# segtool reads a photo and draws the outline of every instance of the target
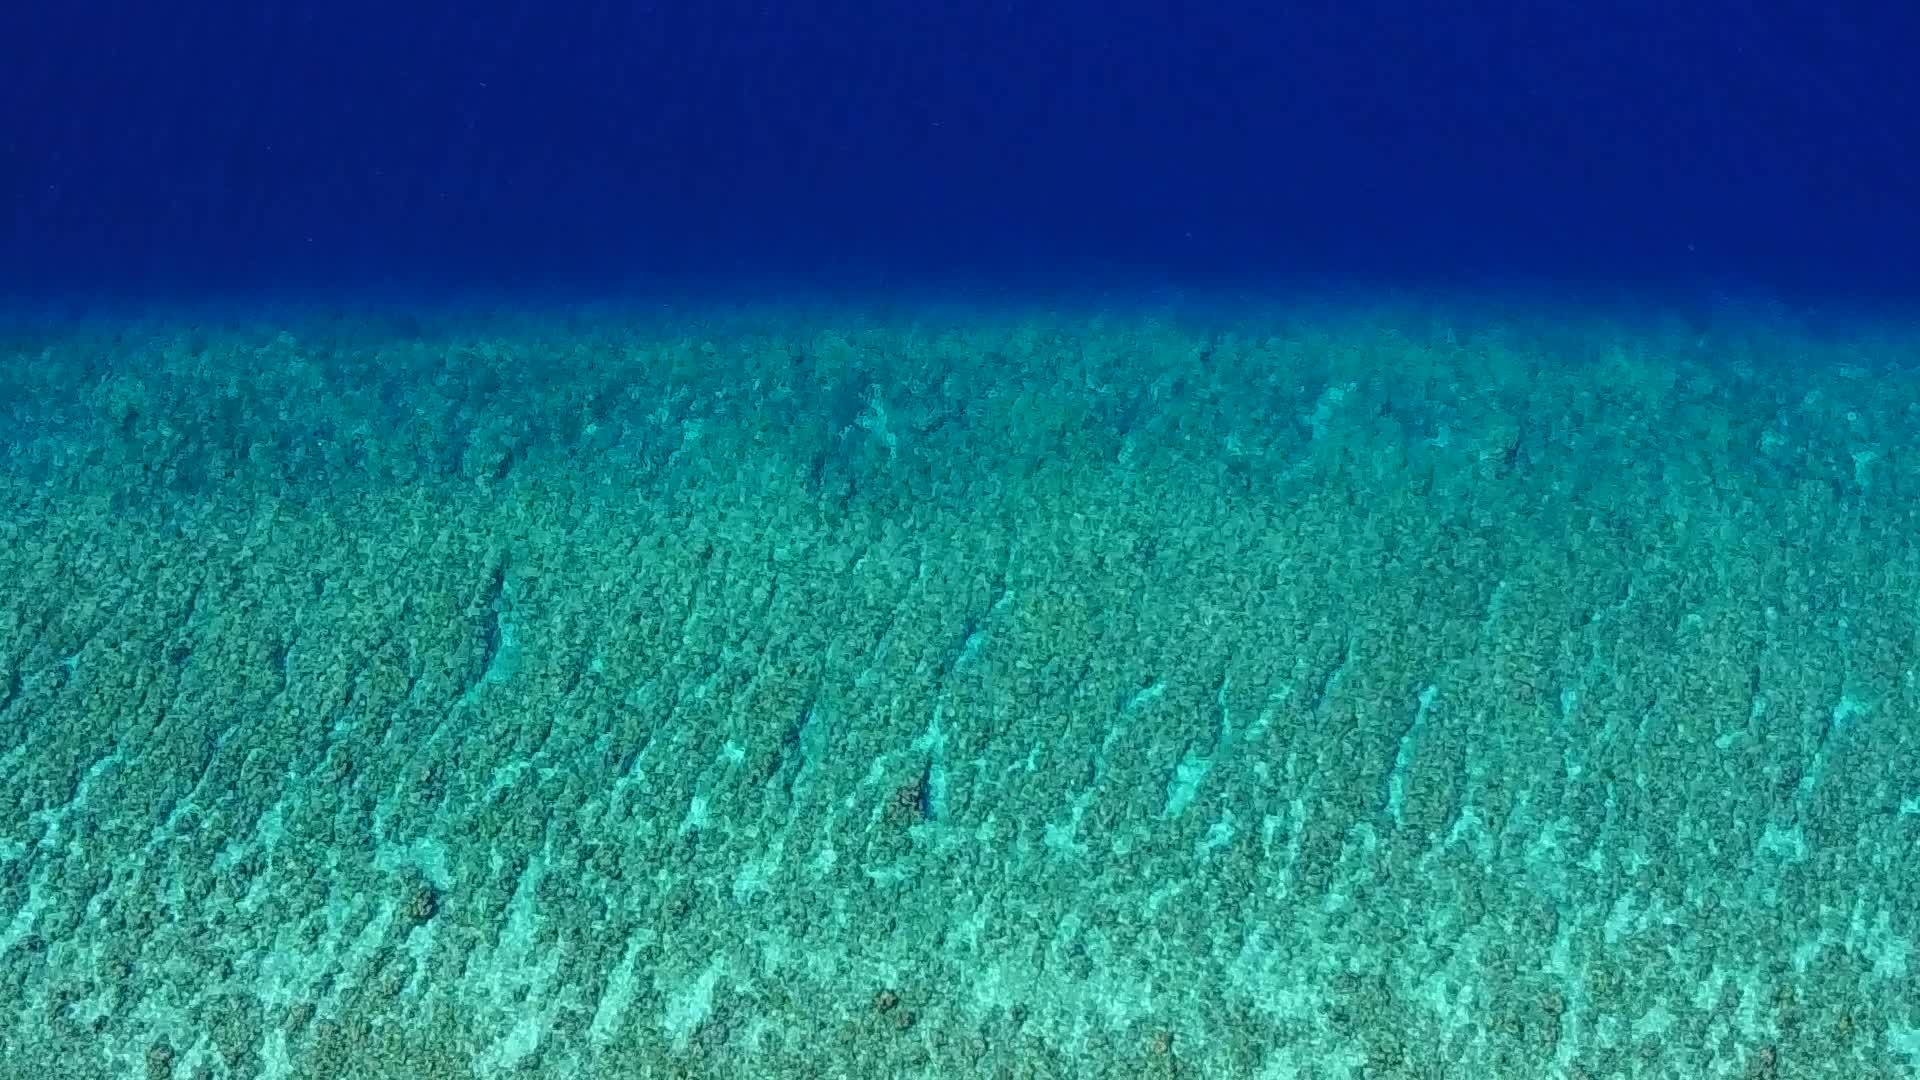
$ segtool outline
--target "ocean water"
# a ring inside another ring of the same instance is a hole
[[[511,1078],[1221,1078],[1232,1080],[1868,1080],[1920,1077],[1920,131],[1914,12],[1890,5],[1104,4],[285,3],[239,6],[21,5],[0,15],[0,1076],[0,1080],[507,1080]]]
[[[370,311],[18,321],[8,335],[0,391],[11,442],[0,477],[0,767],[10,811],[0,829],[0,1035],[13,1076],[1899,1076],[1920,1064],[1920,859],[1920,518],[1915,325],[1857,322],[1849,335],[1525,304],[1404,296],[1199,311],[931,306],[879,315],[838,304]]]

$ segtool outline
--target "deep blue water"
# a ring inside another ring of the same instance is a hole
[[[1021,284],[1111,276],[1184,284],[1280,273],[1451,281],[1484,277],[1889,294],[1912,284],[1920,231],[1915,130],[1920,84],[1907,57],[1919,21],[1908,4],[1810,2],[1427,4],[1371,0],[1295,3],[760,3],[270,3],[184,6],[97,2],[15,5],[0,19],[1,270],[13,287],[146,290],[379,285],[573,288],[655,277],[903,284],[959,278]]]

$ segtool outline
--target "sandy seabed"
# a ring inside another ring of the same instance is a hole
[[[8,327],[0,362],[0,1075],[7,1077],[645,1077],[1856,1078],[1914,1076],[1920,1050],[1920,375],[1920,332],[1805,333],[1784,325],[1701,327],[1570,311],[1397,303],[1205,315],[813,309],[106,319]]]

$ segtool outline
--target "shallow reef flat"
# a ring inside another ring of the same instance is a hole
[[[1920,330],[1727,325],[1454,299],[1185,313],[804,307],[123,317],[8,323],[0,350],[0,1076],[65,1078],[652,1077],[1868,1078],[1920,1070],[1920,493]]]

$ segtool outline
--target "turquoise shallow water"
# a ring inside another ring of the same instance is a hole
[[[0,1073],[36,1077],[572,1076],[1899,1077],[1920,1067],[1920,424],[1912,327],[1666,319],[1460,301],[1179,314],[743,308],[133,317],[10,327],[0,369],[0,961]]]

